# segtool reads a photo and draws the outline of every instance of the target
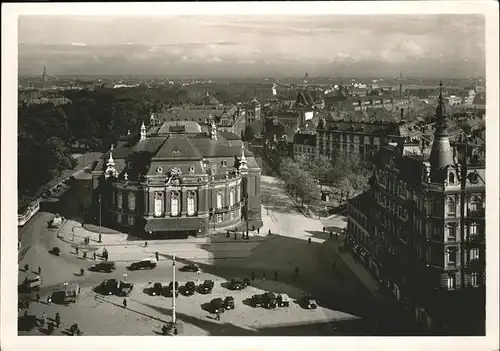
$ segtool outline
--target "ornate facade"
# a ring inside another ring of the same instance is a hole
[[[418,322],[441,333],[468,333],[476,335],[484,331],[485,287],[485,145],[473,145],[469,139],[463,138],[451,146],[446,131],[445,112],[441,97],[436,113],[436,131],[429,160],[423,155],[403,155],[402,146],[384,146],[374,158],[374,175],[371,180],[371,189],[349,203],[346,246],[374,275],[379,281],[407,310]]]
[[[100,195],[102,200],[102,212],[107,224],[126,231],[142,233],[154,237],[182,237],[205,234],[211,230],[234,229],[244,226],[248,217],[250,227],[261,227],[260,206],[260,170],[252,154],[245,150],[244,144],[237,137],[225,139],[217,130],[216,125],[211,126],[209,133],[203,133],[197,122],[165,122],[160,129],[148,134],[143,123],[139,139],[136,143],[130,141],[110,150],[99,162],[93,172],[94,178],[95,198]]]

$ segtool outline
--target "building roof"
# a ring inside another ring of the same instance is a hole
[[[158,131],[158,134],[168,134],[174,132],[177,130],[181,131],[180,130],[184,129],[185,133],[201,133],[202,131],[200,126],[197,122],[193,121],[185,120],[181,120],[183,121],[165,121]]]
[[[212,95],[207,93],[207,94],[202,97],[196,104],[197,105],[220,105],[221,103]]]
[[[220,131],[217,133],[225,139],[229,141],[230,140],[241,140],[241,137],[232,132],[222,131]]]

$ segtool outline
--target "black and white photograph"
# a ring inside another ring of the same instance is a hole
[[[498,350],[498,3],[478,0],[476,7],[458,11],[459,2],[448,2],[450,12],[417,11],[418,7],[369,14],[366,5],[347,2],[345,14],[341,4],[316,3],[318,9],[280,13],[279,9],[300,3],[183,3],[186,11],[169,11],[169,4],[158,4],[158,12],[136,3],[123,13],[119,3],[109,3],[101,13],[98,4],[62,4],[61,11],[10,13],[14,53],[1,71],[9,71],[13,81],[2,85],[2,105],[9,99],[9,115],[2,106],[2,139],[10,133],[10,143],[2,141],[2,343],[6,350],[18,349],[7,339],[4,323],[11,324],[8,339],[35,340],[42,350],[49,335],[68,348],[81,342],[63,336],[110,337],[171,337],[153,339],[162,346],[182,337],[326,337],[320,340],[396,340],[394,337],[417,337],[417,340],[450,340],[448,337],[476,337],[485,342],[481,348],[458,342],[458,349]],[[243,339],[221,339],[234,347],[244,347]],[[402,340],[398,348],[417,347]]]

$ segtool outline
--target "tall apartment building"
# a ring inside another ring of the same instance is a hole
[[[485,145],[471,145],[463,138],[451,146],[447,132],[443,99],[441,94],[436,112],[436,129],[429,159],[421,155],[404,155],[400,146],[383,146],[374,159],[375,170],[368,191],[349,202],[347,232],[345,245],[373,274],[379,281],[421,324],[442,334],[457,333],[461,335],[484,333],[485,308]]]

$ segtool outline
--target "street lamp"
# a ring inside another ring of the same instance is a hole
[[[99,193],[98,197],[99,205],[99,243],[103,242],[102,241],[101,226],[101,196]]]
[[[174,253],[172,260],[173,281],[173,285],[172,290],[173,288],[172,295],[172,324],[175,325],[176,323],[176,312],[175,308],[176,296],[176,277],[175,272],[176,274],[175,265],[175,255]]]

